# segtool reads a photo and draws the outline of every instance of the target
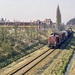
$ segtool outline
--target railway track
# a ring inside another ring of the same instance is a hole
[[[48,50],[37,57],[26,64],[20,68],[13,72],[7,75],[23,75],[36,65],[42,60],[45,58],[55,50],[51,49],[53,50],[48,49]]]

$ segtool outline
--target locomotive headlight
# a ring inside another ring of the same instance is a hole
[[[48,44],[50,44],[50,41],[48,41]]]
[[[55,43],[56,45],[56,42]]]

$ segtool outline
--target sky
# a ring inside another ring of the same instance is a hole
[[[59,5],[60,10],[61,14],[62,22],[65,23],[71,19],[75,17],[75,0],[0,0],[0,18],[2,18],[2,17],[10,20],[11,21],[15,20],[19,21],[23,21],[27,22],[31,21],[40,20],[42,21],[46,19],[50,19],[54,22],[56,22],[56,13],[57,5]]]

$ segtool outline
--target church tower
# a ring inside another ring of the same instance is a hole
[[[61,15],[59,7],[59,5],[57,6],[56,15],[56,25],[58,29],[59,31],[60,29],[61,19]]]

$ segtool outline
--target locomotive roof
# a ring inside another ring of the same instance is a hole
[[[52,35],[58,35],[58,33],[51,33],[53,34],[49,34]]]
[[[54,33],[50,34],[50,37],[55,36],[55,37],[59,37],[59,34],[57,33]]]

